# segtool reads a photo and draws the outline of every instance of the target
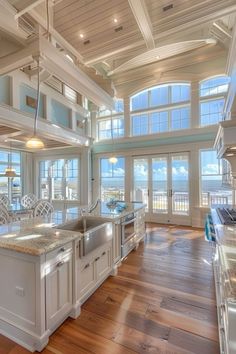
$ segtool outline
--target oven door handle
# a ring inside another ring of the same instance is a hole
[[[125,226],[134,222],[135,222],[136,218],[134,218],[130,220],[121,224],[123,226]]]

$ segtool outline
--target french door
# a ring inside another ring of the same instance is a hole
[[[189,192],[189,155],[188,152],[176,153],[133,157],[133,183],[132,200],[137,201],[141,201],[146,204],[147,220],[157,222],[175,224],[190,225]]]

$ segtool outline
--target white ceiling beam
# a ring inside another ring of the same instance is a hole
[[[15,14],[15,19],[17,19],[34,8],[39,5],[46,0],[36,0],[36,1],[26,7]]]
[[[194,11],[191,12],[191,8],[189,15],[183,19],[183,23],[181,25],[173,26],[174,19],[171,16],[171,20],[166,20],[164,25],[165,29],[160,26],[160,31],[159,29],[158,34],[154,35],[154,40],[159,40],[161,39],[165,40],[171,36],[175,36],[179,33],[183,33],[186,35],[189,31],[193,31],[194,28],[199,28],[199,25],[209,24],[218,19],[236,12],[236,4],[233,0],[231,1],[227,1],[227,5],[224,0],[219,4],[211,4],[211,8],[203,6],[200,10],[199,8],[197,13]],[[101,61],[112,57],[117,54],[139,46],[143,44],[138,41],[129,46],[120,49],[116,51],[112,51],[101,56],[101,55],[97,56],[85,61],[85,65],[92,65]],[[180,15],[177,13],[175,18],[179,18]],[[168,28],[168,21],[170,21],[170,28]],[[137,1],[133,0],[135,4]]]
[[[38,54],[38,47],[37,43],[31,43],[25,48],[15,53],[11,54],[8,55],[2,58],[0,58],[0,75],[4,75],[9,73],[15,70],[20,69],[25,66],[32,64],[34,60],[33,56]]]
[[[72,88],[83,95],[84,95],[90,100],[99,106],[104,105],[109,108],[113,107],[113,98],[104,90],[89,77],[85,72],[75,65],[67,60],[67,58],[61,53],[50,43],[43,37],[40,37],[40,54],[42,58],[40,65],[46,70],[58,78]]]
[[[66,41],[64,37],[62,37],[49,23],[49,31],[52,36],[64,49],[69,51],[70,53],[74,55],[79,62],[83,63],[83,61],[84,61],[82,56],[71,44]],[[47,28],[47,23],[46,19],[41,16],[35,9],[33,9],[29,11],[30,16],[37,22],[46,30]]]
[[[147,7],[146,8],[145,0],[128,0],[131,9],[136,21],[139,28],[141,32],[145,42],[148,49],[153,49],[155,48],[155,44],[152,31],[153,32],[151,19],[150,19]]]
[[[18,23],[15,19],[16,10],[9,4],[7,0],[0,0],[0,29],[10,35],[21,43],[24,44],[24,40],[27,38],[27,34],[19,28]]]

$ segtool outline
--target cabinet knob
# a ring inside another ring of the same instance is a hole
[[[91,265],[89,263],[85,265],[84,268],[85,269],[86,269]]]
[[[65,252],[65,247],[61,247],[63,248],[60,248],[60,252]]]
[[[101,257],[96,257],[98,258],[95,258],[96,263],[100,258]]]
[[[106,252],[105,250],[102,254],[103,257],[106,253]]]
[[[61,262],[57,263],[57,265],[56,265],[58,268],[62,266],[65,262],[63,261],[59,261]]]

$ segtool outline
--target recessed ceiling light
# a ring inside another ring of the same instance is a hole
[[[231,150],[236,150],[236,146],[234,146],[229,149]]]
[[[81,33],[80,36],[80,38],[84,39],[82,38],[84,38],[84,34]]]
[[[160,55],[158,55],[157,54],[156,59],[160,59]]]
[[[113,20],[114,23],[117,23],[118,21],[117,17],[116,19],[115,17]]]

